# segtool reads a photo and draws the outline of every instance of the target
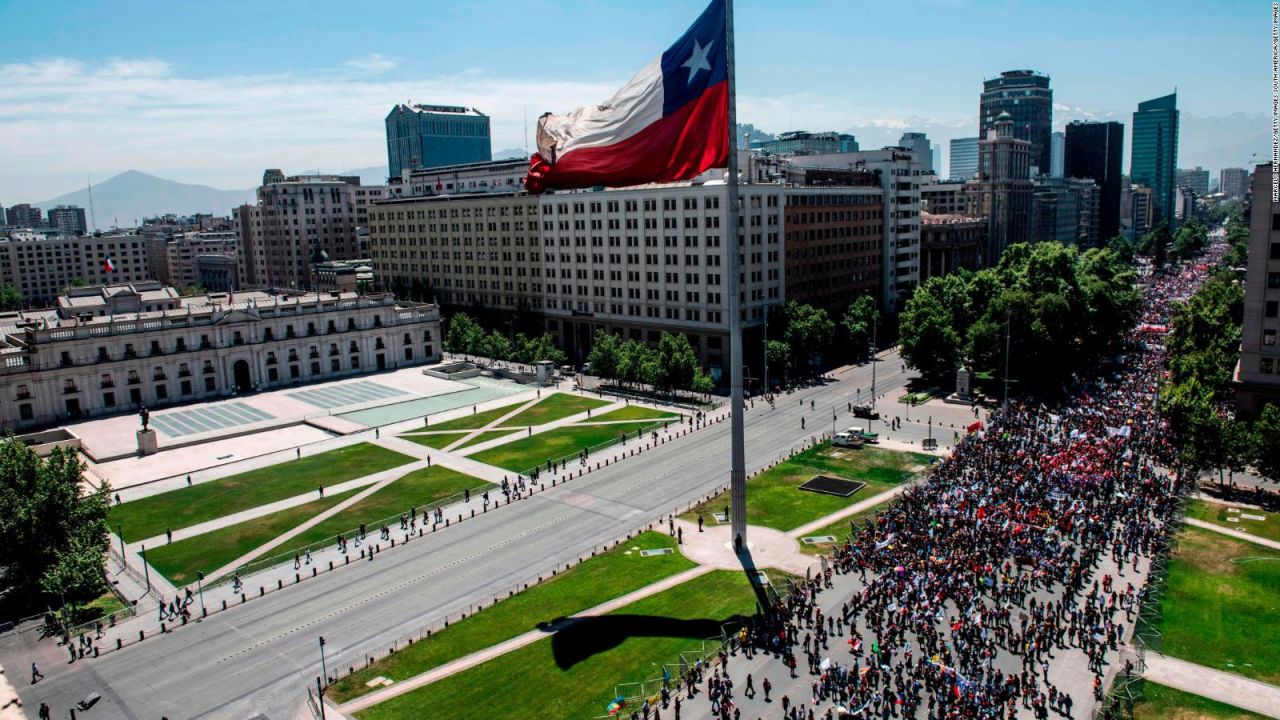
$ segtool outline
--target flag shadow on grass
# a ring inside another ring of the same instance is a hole
[[[567,670],[597,654],[612,650],[632,637],[661,637],[682,638],[697,641],[720,636],[722,624],[735,618],[721,620],[707,619],[679,619],[649,615],[608,615],[599,617],[561,618],[539,625],[540,629],[553,632],[552,648],[557,666],[562,670]]]

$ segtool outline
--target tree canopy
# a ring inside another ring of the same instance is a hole
[[[934,278],[917,288],[905,304],[899,321],[903,360],[934,382],[946,382],[963,361],[977,370],[1003,374],[1007,352],[1011,378],[1033,386],[1049,386],[1062,382],[1080,365],[1114,353],[1137,317],[1141,301],[1132,269],[1109,249],[1091,249],[1081,253],[1074,247],[1050,242],[1007,247],[997,267],[975,272],[963,271]]]
[[[74,450],[56,448],[48,458],[40,458],[24,443],[11,437],[0,442],[0,564],[7,569],[7,582],[17,601],[29,607],[38,607],[44,598],[55,604],[63,600],[72,605],[93,599],[105,589],[104,558],[108,543],[107,516],[109,505],[109,489],[105,484],[96,491],[82,492],[82,467]]]

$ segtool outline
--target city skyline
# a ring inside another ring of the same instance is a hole
[[[433,11],[392,4],[384,8],[401,22],[387,24],[379,13],[354,16],[324,12],[267,14],[254,6],[140,5],[107,10],[76,2],[53,9],[15,5],[0,9],[0,22],[13,33],[0,58],[7,83],[0,90],[0,152],[12,160],[0,174],[0,204],[41,201],[132,168],[182,181],[229,189],[251,187],[263,168],[338,171],[384,163],[383,119],[393,104],[409,101],[475,106],[493,118],[493,151],[521,149],[538,115],[605,99],[686,16],[685,3],[663,3],[663,11],[606,2],[498,6],[461,5]],[[1256,73],[1221,73],[1223,67],[1244,67],[1266,53],[1265,19],[1242,2],[1211,8],[1179,2],[1158,17],[1148,17],[1139,3],[1087,4],[1066,9],[946,1],[918,3],[918,10],[934,21],[903,25],[895,9],[823,3],[781,9],[749,0],[739,4],[740,121],[774,133],[793,129],[853,131],[865,148],[892,143],[904,131],[921,131],[942,148],[942,168],[948,166],[948,140],[976,135],[981,82],[1006,70],[1028,68],[1051,76],[1056,130],[1075,118],[1128,121],[1138,101],[1178,89],[1186,126],[1179,162],[1214,168],[1248,165],[1251,153],[1263,151],[1266,64],[1258,61]],[[1214,66],[1149,62],[1161,45],[1201,47]],[[972,34],[1002,31],[1008,36],[972,53]],[[237,32],[174,33],[166,27],[234,27]],[[1038,22],[1056,28],[1052,38],[1017,31]],[[905,38],[917,38],[926,52],[894,54]],[[605,43],[605,28],[628,26],[626,39]],[[1140,19],[1153,31],[1135,36],[1124,28]],[[851,38],[861,50],[853,59],[843,50]],[[805,45],[804,58],[777,48]],[[285,33],[275,17],[286,18],[294,32]],[[891,56],[894,63],[863,62]],[[1239,130],[1256,128],[1257,139]]]

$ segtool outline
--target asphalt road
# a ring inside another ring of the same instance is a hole
[[[635,527],[657,519],[728,481],[729,422],[725,421],[511,506],[379,555],[374,563],[359,563],[99,659],[69,664],[41,662],[46,679],[33,687],[21,681],[30,658],[7,656],[3,660],[31,716],[42,701],[50,704],[55,719],[88,693],[99,692],[103,700],[79,718],[172,718],[292,718],[321,670],[317,636],[327,638],[326,656],[329,669],[358,665],[366,650],[384,654],[393,641],[479,601],[487,602],[533,572],[569,561]],[[779,397],[773,410],[760,401],[746,414],[747,471],[761,467],[815,434],[830,430],[832,406],[842,408],[870,384],[870,364],[841,372],[834,382]],[[879,362],[877,389],[891,401],[908,380],[895,353]],[[927,431],[920,423],[908,423],[893,438],[921,440]],[[836,426],[842,429],[856,422],[842,409]]]

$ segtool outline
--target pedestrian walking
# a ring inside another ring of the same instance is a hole
[[[31,670],[32,676],[31,684],[36,684],[40,680],[44,678],[44,675],[40,672],[38,667],[36,663],[32,662],[31,666]]]

